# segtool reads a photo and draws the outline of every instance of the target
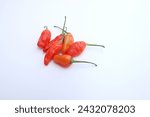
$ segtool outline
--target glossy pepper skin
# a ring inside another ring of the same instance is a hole
[[[57,36],[47,44],[43,50],[43,52],[45,52],[52,46],[58,42],[62,40],[63,36],[62,34],[61,34]]]
[[[49,62],[53,59],[54,55],[58,54],[62,49],[62,42],[64,38],[64,30],[66,21],[66,17],[65,15],[64,25],[63,26],[62,33],[59,35],[53,40],[51,42],[46,49],[48,49],[45,55],[44,60],[44,64],[47,65],[48,65]]]
[[[70,33],[66,33],[66,35],[64,37],[62,51],[62,53],[65,53],[68,49],[74,42],[74,39],[72,34]]]
[[[79,56],[84,50],[86,46],[86,43],[83,41],[77,41],[73,43],[68,49],[65,53],[66,54],[71,55],[73,57]]]
[[[57,43],[55,44],[48,49],[45,55],[44,60],[44,64],[47,65],[48,65],[51,60],[53,59],[54,55],[58,54],[61,50],[62,48],[62,44],[61,43]]]
[[[54,39],[50,42],[48,44],[43,50],[43,52],[45,52],[50,48],[52,48],[50,47],[54,45],[58,42],[61,42],[61,44],[64,38],[64,34],[65,36],[64,30],[66,22],[66,15],[65,18],[63,26],[62,33],[59,35],[54,38],[56,39]]]
[[[53,59],[55,63],[63,67],[69,67],[71,64],[72,57],[69,55],[55,55]]]
[[[57,26],[53,26],[56,28],[59,28],[61,30],[65,33],[63,41],[62,40],[63,44],[62,53],[64,54],[68,49],[74,42],[74,38],[72,34],[71,33],[66,31],[67,30],[63,30],[61,27]]]
[[[44,31],[43,30],[39,38],[37,45],[39,48],[44,49],[51,39],[51,33],[47,27],[46,28]]]
[[[59,65],[66,68],[67,67],[68,67],[73,63],[85,63],[92,64],[96,66],[98,65],[92,62],[86,61],[80,61],[74,60],[71,56],[66,54],[61,55],[57,54],[59,55],[55,55],[53,58],[54,62]]]

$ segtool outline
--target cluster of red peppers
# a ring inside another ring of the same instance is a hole
[[[62,30],[62,33],[57,36],[52,40],[51,39],[51,33],[47,26],[44,27],[45,29],[41,34],[39,39],[37,43],[37,46],[42,49],[45,54],[44,59],[44,64],[47,65],[53,60],[55,63],[63,67],[68,67],[73,63],[89,63],[94,65],[96,66],[98,65],[92,62],[84,61],[78,61],[73,59],[73,57],[79,56],[84,50],[86,47],[87,46],[99,46],[104,48],[104,46],[102,45],[93,44],[89,44],[83,41],[76,41],[75,43],[73,36],[69,31],[68,33],[65,29],[67,28],[65,27],[66,21],[66,15],[65,18],[63,28],[57,27],[59,26],[53,26]]]

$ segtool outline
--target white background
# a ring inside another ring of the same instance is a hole
[[[148,0],[72,0],[1,0],[0,3],[0,99],[150,99],[150,95],[149,91],[150,87],[150,45],[150,1]],[[44,66],[43,62],[44,54],[36,45],[41,32],[43,30],[43,26],[47,25],[52,33],[52,38],[61,33],[60,30],[53,28],[54,25],[62,26],[65,14],[67,17],[67,25],[68,29],[74,36],[75,40],[83,40],[90,43],[104,44],[107,47],[105,49],[97,47],[87,47],[83,54],[75,59],[92,61],[98,64],[98,68],[91,65],[79,64],[74,64],[70,67],[66,69],[60,67],[52,62],[48,66]]]

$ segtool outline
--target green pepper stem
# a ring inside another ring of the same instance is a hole
[[[87,46],[99,46],[105,48],[105,46],[103,45],[96,44],[92,44],[86,43]]]
[[[62,28],[58,26],[54,26],[55,28],[59,28],[60,30],[64,30]],[[69,33],[65,30],[64,31],[65,33]],[[66,28],[67,28],[67,27],[66,26]]]
[[[64,33],[65,29],[64,31],[66,22],[66,15],[65,18],[62,31],[62,35],[61,42],[64,42],[65,32]]]
[[[62,35],[64,35],[64,31],[66,22],[66,15],[65,18],[64,23],[62,31]]]
[[[43,27],[47,30],[49,28],[46,26]]]
[[[64,31],[67,33],[67,28],[66,26]]]
[[[98,65],[92,62],[86,61],[80,61],[72,59],[71,62],[72,63],[87,63],[92,64],[96,66]]]

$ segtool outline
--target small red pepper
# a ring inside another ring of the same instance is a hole
[[[62,34],[59,35],[54,38],[54,39],[49,42],[43,50],[43,52],[45,52],[52,46],[56,43],[62,40],[63,36]]]
[[[55,38],[55,39],[51,41],[51,44],[49,44],[49,47],[45,55],[44,60],[44,64],[47,65],[48,65],[48,63],[52,60],[54,55],[58,54],[62,49],[62,41],[64,37],[64,30],[66,21],[66,17],[65,15],[65,19],[63,27],[62,34],[61,34]]]
[[[77,41],[73,43],[68,49],[65,54],[71,55],[73,57],[79,56],[84,50],[86,46],[100,46],[104,48],[106,48],[102,45],[92,44],[85,43],[84,41]]]
[[[73,59],[70,55],[65,54],[63,55],[55,55],[53,59],[55,63],[63,67],[68,67],[73,63],[89,63],[95,65],[96,66],[98,65],[92,62],[84,61],[78,61]]]
[[[51,33],[46,25],[45,27],[44,25],[44,28],[47,28],[43,31],[42,32],[38,41],[37,46],[42,49],[44,49],[51,39]]]
[[[54,38],[53,40],[49,42],[43,50],[43,52],[46,52],[50,47],[59,42],[62,42],[65,34],[65,30],[64,30],[66,22],[66,15],[65,18],[63,26],[62,33]]]
[[[49,48],[45,55],[44,60],[44,64],[47,65],[48,65],[51,60],[53,59],[54,55],[58,54],[61,50],[62,48],[62,44],[60,43],[61,44],[57,44],[59,43],[55,44]]]
[[[63,42],[62,53],[65,53],[68,49],[74,42],[74,38],[72,34],[70,32],[64,31],[66,33],[64,37]],[[62,30],[63,30],[63,29],[57,26],[53,26]]]
[[[74,39],[71,33],[67,33],[64,38],[63,42],[62,53],[65,53],[68,49],[74,42]]]

